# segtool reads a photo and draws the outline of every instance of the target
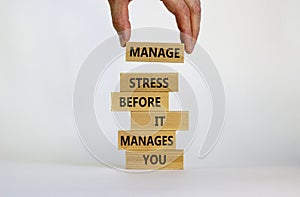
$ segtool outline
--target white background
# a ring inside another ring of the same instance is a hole
[[[29,184],[26,177],[36,183],[40,183],[27,169],[41,169],[37,173],[45,170],[39,165],[62,165],[87,167],[87,174],[91,173],[98,180],[98,176],[90,172],[96,168],[86,166],[102,166],[90,156],[81,143],[74,125],[72,111],[72,92],[77,73],[86,56],[101,42],[115,33],[112,27],[108,4],[107,0],[26,0],[0,0],[0,156],[1,166],[0,181],[8,184],[0,183],[0,192],[18,192],[18,184],[12,188],[15,178],[19,176],[19,186],[26,182],[33,192],[34,184]],[[287,180],[286,187],[294,187],[299,178],[300,152],[300,117],[299,113],[300,101],[300,63],[299,59],[300,43],[299,10],[300,2],[296,0],[254,0],[250,1],[238,0],[217,0],[211,1],[203,0],[202,27],[199,42],[208,52],[216,64],[224,83],[227,100],[226,121],[222,136],[214,151],[199,165],[200,173],[217,173],[216,180],[221,181],[220,174],[210,168],[230,168],[229,175],[241,168],[257,169],[290,168],[296,171],[281,170],[256,172],[259,176],[264,173],[272,180]],[[146,27],[162,27],[177,30],[174,18],[159,0],[134,0],[130,6],[130,17],[133,28]],[[272,192],[265,194],[280,195],[280,183],[270,181],[261,187],[262,191]],[[47,180],[55,186],[56,180],[68,181],[58,176],[66,170],[60,169],[55,176]],[[61,183],[59,188],[66,194],[74,188],[61,186],[68,184]],[[254,188],[244,186],[245,191],[256,191]],[[51,176],[53,169],[47,170],[46,176]],[[153,176],[147,183],[151,184],[157,177]],[[216,193],[224,196],[222,188]],[[256,175],[247,171],[245,176]],[[38,163],[37,167],[31,167],[31,163]],[[235,186],[235,176],[230,187]],[[118,173],[107,170],[118,177]],[[188,177],[187,181],[194,177],[180,174]],[[230,190],[226,190],[230,194],[235,194]],[[285,175],[293,177],[284,179]],[[77,179],[82,178],[79,173]],[[93,190],[93,195],[98,192]],[[214,181],[210,179],[213,186]],[[83,187],[88,191],[88,187]]]

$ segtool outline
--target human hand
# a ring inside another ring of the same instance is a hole
[[[201,15],[201,9],[200,0],[161,0],[164,4],[171,13],[175,15],[176,19],[177,25],[180,31],[180,37],[181,41],[185,44],[185,49],[187,53],[191,53],[193,50],[197,40],[199,33],[200,29]],[[111,8],[111,12],[113,25],[115,29],[118,33],[120,38],[120,44],[124,47],[129,40],[131,32],[130,33],[131,25],[129,20],[128,5],[131,0],[108,0]]]

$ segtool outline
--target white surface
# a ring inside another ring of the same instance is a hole
[[[127,174],[97,166],[78,166],[34,164],[10,164],[0,164],[0,196],[6,197],[11,196],[37,197],[42,196],[103,196],[176,196],[181,196],[230,197],[234,196],[253,197],[280,197],[284,196],[293,197],[298,197],[300,194],[300,169],[283,167],[254,168],[250,169],[246,168],[209,168],[181,171],[160,171],[144,174]]]

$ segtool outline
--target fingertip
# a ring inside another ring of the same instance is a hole
[[[195,44],[194,46],[194,42],[191,36],[187,34],[181,32],[180,37],[182,43],[184,43],[185,47],[185,49],[186,53],[191,54],[193,51]]]
[[[185,50],[187,54],[191,54],[193,51],[193,49],[189,48],[185,48]]]
[[[123,32],[125,42],[128,42],[130,40],[131,34],[131,29],[130,28],[124,31]]]
[[[186,53],[191,54],[192,53],[194,49],[194,45],[185,45],[185,49]]]
[[[130,40],[131,32],[131,30],[129,29],[126,30],[118,33],[119,35],[119,39],[121,47],[125,47],[127,42]]]

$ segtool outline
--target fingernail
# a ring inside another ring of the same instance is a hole
[[[125,38],[123,33],[120,33],[119,36],[120,45],[123,47],[127,46],[126,45],[126,43]]]
[[[189,55],[190,54],[193,52],[195,45],[194,41],[192,40],[194,39],[188,39],[189,41],[187,42],[189,42],[186,46],[186,51]]]
[[[181,40],[185,45],[185,50],[188,54],[192,53],[192,52],[194,48],[193,40],[189,35],[181,33]]]

